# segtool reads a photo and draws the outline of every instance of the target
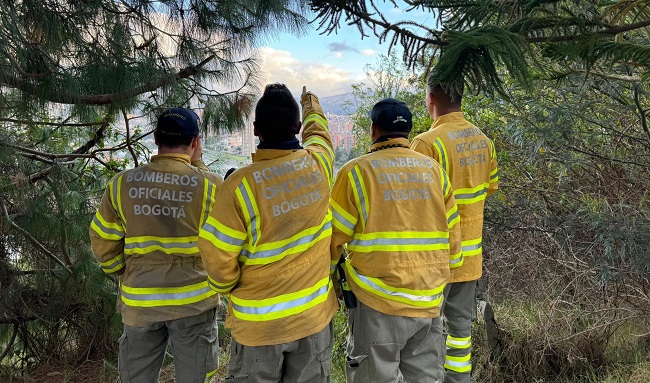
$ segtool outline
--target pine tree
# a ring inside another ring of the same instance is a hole
[[[497,91],[503,94],[503,81],[506,70],[509,77],[523,85],[530,86],[533,78],[530,69],[535,67],[535,75],[546,77],[561,77],[571,73],[608,74],[610,67],[623,65],[629,69],[632,77],[638,80],[650,73],[650,49],[648,45],[650,29],[650,1],[538,0],[505,1],[499,0],[415,0],[398,3],[407,7],[405,20],[391,23],[377,5],[383,3],[375,0],[356,2],[337,0],[312,0],[310,4],[323,33],[335,33],[342,22],[357,26],[363,37],[373,33],[382,42],[388,42],[389,48],[402,47],[404,61],[410,65],[423,64],[430,70],[437,64],[435,73],[439,80],[456,89],[467,84],[478,90]],[[407,15],[414,11],[423,11],[431,14],[435,21],[430,25],[419,24]]]
[[[194,107],[202,116],[202,128],[209,131],[238,129],[249,112],[259,85],[254,46],[280,31],[302,32],[306,25],[302,1],[224,0],[220,1],[76,0],[47,1],[46,0],[0,1],[0,223],[0,363],[21,368],[46,360],[65,358],[72,363],[113,353],[120,321],[115,312],[115,281],[104,276],[92,256],[88,244],[88,224],[109,177],[128,166],[138,166],[151,154],[143,141],[149,139],[155,117],[165,108],[172,106]]]

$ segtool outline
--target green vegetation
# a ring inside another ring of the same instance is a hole
[[[358,104],[351,106],[359,138],[367,138],[367,112],[378,99],[388,96],[404,99],[416,115],[415,133],[428,129],[430,122],[424,110],[424,79],[433,66],[439,62],[438,77],[453,87],[466,86],[465,115],[495,140],[500,168],[500,190],[487,204],[484,235],[486,299],[493,304],[497,330],[488,340],[485,320],[475,326],[474,373],[477,382],[650,382],[650,131],[649,45],[650,1],[535,1],[457,0],[410,1],[414,11],[427,11],[437,19],[431,26],[386,22],[370,2],[309,1],[322,32],[332,31],[342,22],[350,22],[403,50],[402,61],[390,55],[368,70],[369,80],[354,86]],[[0,2],[0,294],[0,374],[49,373],[48,366],[69,366],[68,381],[80,380],[86,360],[104,360],[89,374],[99,381],[114,381],[116,342],[121,326],[115,311],[115,282],[104,276],[89,252],[87,228],[106,181],[119,170],[145,162],[151,152],[141,143],[151,132],[149,121],[166,105],[201,105],[205,129],[223,126],[237,127],[250,109],[256,89],[257,64],[246,54],[249,45],[279,29],[301,32],[306,22],[302,1],[250,1],[198,2],[180,12],[182,1],[118,1]],[[335,316],[334,379],[343,382],[346,327],[345,315]],[[223,373],[228,354],[227,331],[221,330]],[[366,152],[368,142],[362,140],[351,156]],[[176,51],[168,48],[172,36],[178,44]],[[233,91],[216,92],[217,84]]]

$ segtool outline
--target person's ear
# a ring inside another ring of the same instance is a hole
[[[201,136],[197,134],[197,135],[192,139],[191,146],[192,149],[196,149],[199,144],[200,137]]]

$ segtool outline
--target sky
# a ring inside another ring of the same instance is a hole
[[[378,38],[371,34],[363,39],[355,26],[341,25],[337,34],[323,35],[312,26],[304,36],[299,36],[283,33],[260,48],[263,70],[266,74],[265,83],[278,82],[285,83],[295,95],[299,95],[303,85],[320,97],[326,97],[352,92],[351,84],[363,82],[366,77],[364,69],[368,64],[374,65],[382,54],[387,55],[389,43],[379,44]],[[401,20],[407,17],[412,20],[427,24],[433,23],[433,16],[418,10],[404,13],[405,5],[396,8],[390,3],[379,6],[390,21]],[[401,47],[394,47],[395,52],[401,55]]]

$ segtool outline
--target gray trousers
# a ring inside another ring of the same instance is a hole
[[[446,343],[446,352],[444,365],[446,372],[444,383],[469,383],[471,380],[471,354],[472,344],[471,340],[472,320],[475,319],[476,301],[475,295],[477,281],[472,281],[452,283],[447,285],[444,291],[445,298],[443,305],[443,314],[445,318],[447,330]]]
[[[176,383],[199,383],[210,382],[218,366],[218,328],[215,321],[215,310],[213,309],[199,315],[155,324],[147,327],[135,327],[124,325],[124,330],[119,342],[119,355],[118,366],[121,383],[155,383],[159,381],[159,376],[165,355],[168,342],[171,343],[173,353],[176,379]]]
[[[349,325],[351,330],[348,342],[348,353],[346,373],[348,383],[389,383],[396,382],[400,372],[408,383],[431,383],[442,382],[444,373],[443,369],[444,345],[441,318],[418,318],[386,315],[358,302],[356,308],[350,310]]]
[[[325,328],[317,333],[298,340],[277,345],[261,346],[246,346],[239,343],[232,337],[231,342],[231,354],[226,382],[233,383],[241,383],[245,382],[256,383],[331,383],[331,363],[333,343],[333,329],[331,321]]]

